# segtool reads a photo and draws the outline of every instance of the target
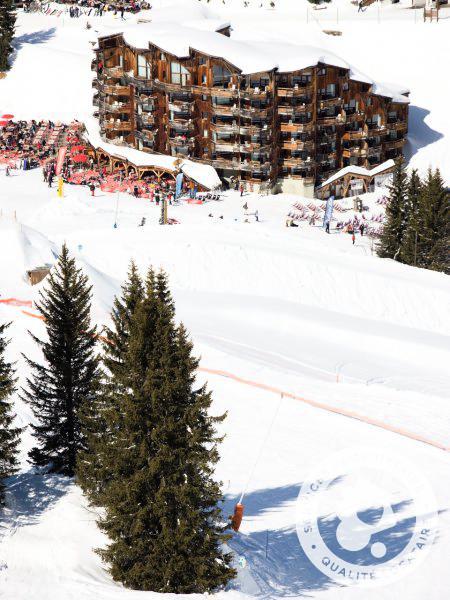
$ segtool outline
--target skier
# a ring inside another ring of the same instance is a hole
[[[361,12],[363,12],[363,0],[360,0],[358,3],[358,13]]]
[[[144,217],[143,216],[141,222],[138,226],[138,227],[142,227],[144,226],[146,222],[146,218]]]
[[[364,223],[361,223],[359,228],[361,236],[361,238],[364,234],[364,230],[365,228]]]
[[[133,194],[135,198],[138,198],[139,196],[139,189],[137,185],[135,185],[133,189]]]
[[[240,191],[240,195],[242,198],[244,191],[244,187],[242,183],[241,184],[239,189]]]
[[[243,206],[243,208],[245,211],[248,210],[248,205],[246,201]]]
[[[326,221],[325,228],[326,233],[330,234],[330,222],[328,221]]]
[[[89,186],[89,188],[91,192],[91,196],[94,197],[95,195],[95,187],[94,183],[91,183]]]
[[[48,176],[48,187],[51,188],[52,186],[53,179],[54,177],[52,172],[51,170]]]
[[[254,214],[255,216],[255,221],[258,222],[259,222],[259,217],[258,210],[256,209]]]
[[[354,246],[355,242],[355,234],[353,230],[352,232],[352,243]]]

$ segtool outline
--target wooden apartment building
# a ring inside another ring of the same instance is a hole
[[[227,28],[211,32],[191,30],[180,26],[164,27],[146,24],[124,32],[100,38],[92,66],[96,73],[94,102],[100,123],[101,133],[105,140],[150,152],[184,156],[214,166],[222,179],[229,182],[234,178],[275,190],[313,195],[314,188],[342,167],[354,165],[370,168],[402,153],[408,126],[408,91],[387,88],[356,72],[341,59],[316,48],[284,45],[274,47],[273,55],[267,46],[233,41]]]

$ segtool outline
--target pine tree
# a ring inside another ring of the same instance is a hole
[[[102,495],[109,481],[113,476],[111,462],[109,458],[110,446],[113,434],[107,426],[110,421],[116,422],[119,416],[120,406],[115,406],[115,397],[117,399],[119,382],[125,380],[126,357],[128,350],[132,318],[136,309],[142,301],[144,296],[144,288],[135,263],[131,261],[127,280],[122,287],[121,297],[115,297],[111,316],[112,326],[105,328],[103,347],[103,363],[105,367],[102,383],[102,393],[97,395],[94,402],[84,405],[81,414],[82,427],[86,438],[86,450],[79,453],[77,472],[77,480],[92,504],[102,505]],[[114,416],[108,415],[114,410]]]
[[[7,344],[4,336],[8,325],[4,324],[0,326],[0,508],[4,507],[5,493],[5,479],[15,473],[17,469],[17,456],[19,440],[21,429],[13,426],[14,416],[12,412],[10,397],[15,390],[15,384],[16,382],[12,365],[6,360],[5,355]]]
[[[450,240],[449,217],[449,205],[450,199],[439,171],[429,171],[423,186],[419,204],[417,253],[417,266],[445,272],[448,274],[450,270],[450,258],[449,254]]]
[[[110,470],[114,475],[103,496],[105,516],[99,523],[112,543],[99,553],[109,565],[113,578],[134,589],[182,593],[203,593],[223,587],[236,574],[230,566],[231,557],[221,551],[221,544],[227,537],[220,522],[220,487],[212,478],[213,468],[218,459],[216,424],[225,418],[207,416],[212,397],[205,387],[195,388],[195,378],[198,362],[192,355],[192,347],[182,326],[177,327],[174,321],[174,307],[164,274],[155,275],[151,270],[146,282],[146,295],[133,315],[126,369],[116,375],[120,380],[114,389],[115,405],[121,407],[120,411],[111,411],[109,427],[113,434]]]
[[[12,51],[12,46],[11,45],[15,30],[16,14],[13,0],[0,0],[0,71],[7,71],[9,68],[8,58]]]
[[[33,374],[27,381],[28,390],[24,390],[24,398],[30,405],[37,422],[32,428],[37,444],[29,454],[33,463],[38,466],[50,465],[49,471],[74,476],[77,454],[84,446],[85,442],[80,425],[80,412],[82,405],[94,402],[99,383],[98,360],[95,353],[96,329],[90,325],[91,288],[88,284],[88,279],[76,266],[74,259],[70,258],[68,248],[64,245],[55,270],[51,273],[45,290],[41,294],[37,308],[45,321],[48,340],[42,341],[32,334],[32,337],[42,350],[45,361],[43,365],[26,358]]]
[[[422,191],[422,183],[418,173],[417,169],[413,169],[407,183],[406,222],[405,231],[402,242],[402,247],[400,253],[400,258],[401,262],[411,265],[416,265],[416,259],[417,234],[419,227],[419,217],[420,199]]]
[[[396,163],[393,175],[393,181],[389,188],[389,200],[386,209],[386,215],[385,220],[378,244],[377,252],[380,257],[397,260],[401,251],[404,233],[407,220],[406,212],[407,208],[407,176],[403,157],[399,157]]]

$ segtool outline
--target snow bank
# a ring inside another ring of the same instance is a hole
[[[88,141],[94,148],[103,150],[112,156],[121,160],[127,161],[137,167],[158,167],[176,173],[181,170],[185,175],[210,191],[222,185],[220,179],[216,171],[212,166],[198,163],[188,160],[161,154],[156,154],[145,152],[126,146],[119,146],[103,141],[99,133],[99,128],[98,123],[95,119],[91,118],[86,120],[86,132]]]

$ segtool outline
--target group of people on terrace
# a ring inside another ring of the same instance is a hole
[[[12,168],[26,170],[39,167],[43,168],[43,178],[49,187],[53,186],[59,175],[65,184],[88,186],[93,197],[99,189],[108,192],[126,192],[137,198],[145,198],[158,204],[165,199],[170,205],[176,199],[176,187],[175,176],[170,173],[149,173],[139,179],[132,168],[125,169],[125,165],[120,165],[111,170],[110,165],[97,162],[95,155],[85,143],[81,135],[81,124],[75,121],[69,125],[44,121],[10,121],[0,128],[0,165],[4,165],[6,175],[10,176]],[[195,182],[185,178],[177,195],[185,195],[195,199],[199,190]],[[56,167],[58,151],[63,145],[66,149],[65,155],[59,174]]]
[[[68,125],[46,121],[15,121],[9,120],[0,129],[0,162],[10,168],[15,167],[26,170],[39,166],[55,158],[59,146],[65,138],[69,129]]]

